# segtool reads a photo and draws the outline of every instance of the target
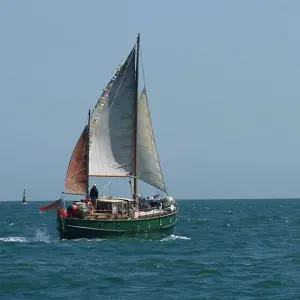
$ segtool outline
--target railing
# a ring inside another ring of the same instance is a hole
[[[177,211],[177,207],[174,211],[171,211],[167,209],[159,209],[148,211],[150,212],[139,210],[140,211],[136,212],[137,216],[137,219],[147,219],[155,217],[159,217],[171,214],[171,213],[175,213]]]
[[[112,213],[112,210],[94,210],[93,213],[88,213],[86,217],[84,218],[90,219],[95,217],[97,219],[111,220],[112,219],[147,219],[155,217],[160,217],[174,213],[178,211],[178,209],[176,206],[174,211],[171,211],[167,209],[156,209],[154,208],[149,211],[139,210],[138,211],[128,210],[117,211],[116,213]],[[74,216],[70,217],[72,218],[76,217]]]

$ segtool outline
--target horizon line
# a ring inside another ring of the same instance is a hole
[[[174,200],[178,201],[209,201],[220,200],[224,201],[231,200],[300,200],[300,196],[298,197],[269,197],[261,198],[257,197],[253,198],[184,198],[186,199],[180,198]],[[30,202],[52,202],[57,200],[58,199],[53,199],[51,200],[32,200],[28,201],[27,199],[28,204]],[[23,202],[20,200],[1,200],[0,198],[0,202]],[[72,200],[65,200],[68,201],[74,201]]]

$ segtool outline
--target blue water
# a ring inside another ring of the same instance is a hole
[[[180,205],[180,218],[174,235],[158,240],[125,239],[119,240],[91,240],[59,241],[56,230],[55,212],[40,213],[38,207],[46,202],[32,202],[27,205],[21,205],[16,202],[0,202],[0,299],[147,299],[277,299],[300,299],[300,200],[225,200],[187,201],[181,200]]]

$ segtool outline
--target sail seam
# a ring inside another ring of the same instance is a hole
[[[76,176],[76,175],[82,171],[84,171],[84,168],[82,168],[67,178],[67,180],[69,180]]]

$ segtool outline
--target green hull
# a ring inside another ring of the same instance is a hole
[[[144,219],[110,220],[93,220],[57,217],[58,224],[58,230],[60,239],[99,238],[108,238],[126,236],[135,236],[164,235],[171,234],[177,222],[177,211],[166,215]]]

